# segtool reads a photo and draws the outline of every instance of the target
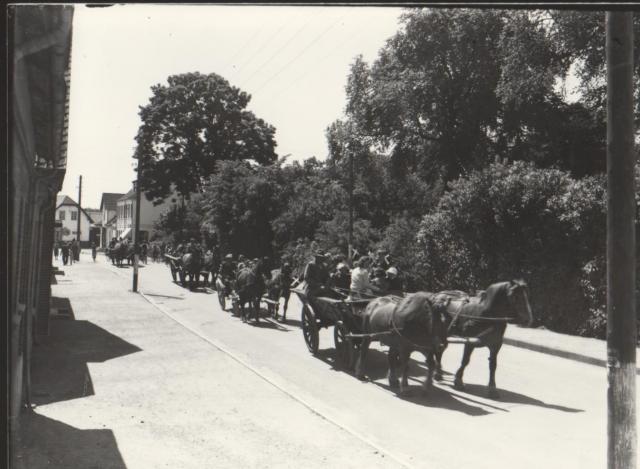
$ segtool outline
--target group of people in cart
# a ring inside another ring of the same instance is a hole
[[[285,301],[285,315],[291,288],[302,288],[305,294],[312,297],[319,296],[363,300],[385,295],[403,296],[404,286],[397,267],[393,266],[389,254],[383,249],[369,255],[357,256],[351,270],[344,256],[332,256],[317,250],[301,272],[295,275],[289,262],[283,261],[279,269],[271,270],[269,257],[248,259],[241,255],[235,260],[233,254],[227,254],[222,260],[217,276],[229,293],[239,271],[245,268],[253,268],[264,277],[264,284],[267,288],[275,283]]]

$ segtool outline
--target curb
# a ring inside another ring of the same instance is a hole
[[[601,359],[586,355],[557,348],[547,346],[536,343],[524,341],[519,339],[515,339],[504,337],[503,343],[509,345],[529,350],[554,356],[583,363],[606,368],[607,366],[607,360]],[[640,368],[636,367],[636,375],[640,375]]]

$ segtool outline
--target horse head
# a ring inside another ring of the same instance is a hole
[[[491,285],[486,291],[484,301],[490,304],[495,304],[502,297],[507,301],[501,309],[505,316],[510,318],[515,322],[529,326],[533,323],[533,316],[528,297],[528,287],[525,281],[521,279],[517,279]]]

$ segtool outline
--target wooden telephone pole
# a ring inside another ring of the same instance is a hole
[[[141,188],[140,185],[141,159],[138,157],[137,171],[137,175],[135,183],[136,200],[135,209],[135,221],[133,233],[134,249],[134,269],[132,291],[137,293],[138,289],[139,256],[140,248],[140,235],[139,231],[140,223]]]
[[[606,17],[607,105],[607,165],[608,187],[607,236],[607,301],[608,389],[607,393],[608,413],[608,469],[629,469],[637,467],[636,398],[636,353],[637,339],[635,301],[635,278],[636,248],[635,244],[634,131],[634,104],[633,81],[634,69],[633,46],[633,15],[629,12],[607,12]]]

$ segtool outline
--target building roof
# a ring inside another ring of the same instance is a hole
[[[136,192],[132,189],[131,189],[123,196],[118,199],[118,202],[135,198],[136,194]]]
[[[100,210],[96,209],[84,209],[93,221],[94,224],[101,224],[102,218],[102,213]]]
[[[69,206],[77,207],[78,204],[74,200],[67,196],[63,194],[58,194],[56,200],[56,209],[57,209],[64,205]],[[94,222],[93,218],[87,212],[84,208],[80,207],[81,210],[89,220],[92,224]]]
[[[77,202],[74,201],[74,200],[67,196],[63,194],[59,194],[58,196],[57,194],[56,204],[56,208],[60,207],[62,205],[70,205],[77,206]]]
[[[119,193],[103,193],[101,202],[100,207],[101,212],[105,208],[108,210],[116,210],[117,206],[117,201],[125,194]]]

